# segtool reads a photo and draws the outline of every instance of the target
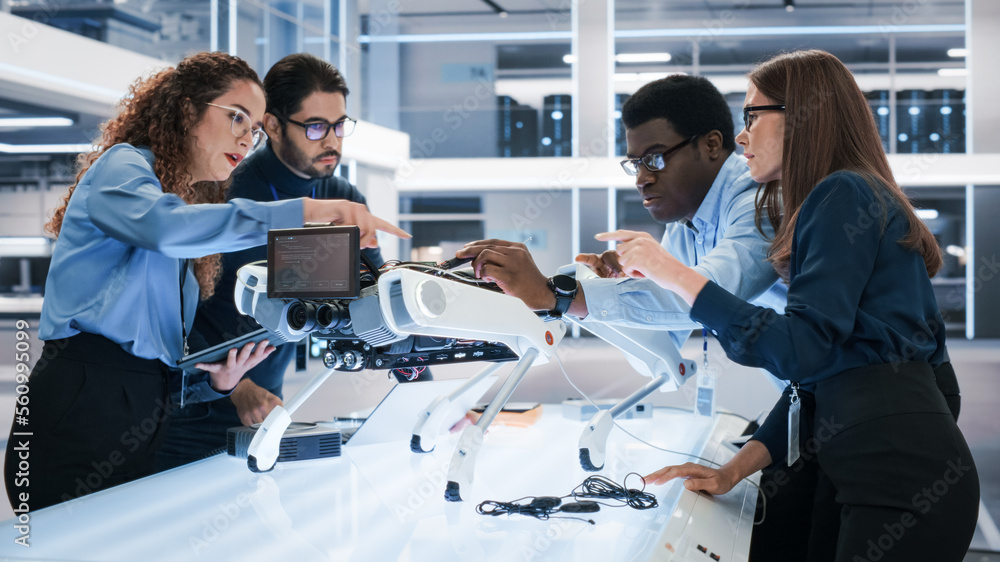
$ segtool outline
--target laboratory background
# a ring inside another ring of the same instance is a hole
[[[14,367],[18,333],[30,325],[32,362],[42,349],[36,334],[53,242],[42,229],[75,177],[77,155],[86,150],[133,80],[199,51],[223,51],[245,59],[262,78],[273,63],[291,53],[308,52],[338,67],[348,84],[347,114],[359,122],[346,141],[338,173],[365,193],[371,212],[413,233],[412,239],[379,238],[385,259],[441,262],[469,241],[493,238],[525,243],[546,277],[582,252],[601,253],[611,246],[593,239],[596,233],[618,229],[646,231],[659,239],[665,228],[651,219],[633,182],[618,164],[627,151],[620,107],[642,84],[677,73],[708,77],[730,103],[734,132],[740,132],[748,72],[757,64],[783,51],[814,48],[832,52],[849,67],[867,98],[896,178],[941,246],[945,266],[932,280],[963,397],[960,424],[978,466],[982,489],[979,522],[967,560],[1000,560],[1000,255],[1000,64],[1000,2],[989,0],[109,0],[0,0],[0,436],[7,436],[17,401]],[[558,405],[568,399],[619,400],[646,383],[613,346],[576,326],[569,327],[556,361],[529,370],[510,401]],[[716,409],[754,420],[769,409],[780,392],[761,372],[730,362],[717,342],[697,331],[681,349],[682,356],[717,366]],[[375,407],[395,383],[384,371],[332,377],[297,411],[295,419],[325,419]],[[286,397],[302,387],[322,364],[320,342],[311,343],[303,371],[292,365],[285,376]],[[694,383],[648,397],[650,406],[676,411],[695,408]],[[480,366],[458,363],[434,368],[435,381],[470,377]],[[241,503],[243,514],[225,525],[233,530],[254,513]],[[412,539],[401,559],[419,559],[417,538]],[[0,502],[0,521],[16,517],[6,502]],[[0,550],[12,556],[30,556],[5,544]],[[576,472],[559,482],[575,486]]]

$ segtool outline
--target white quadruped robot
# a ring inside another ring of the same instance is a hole
[[[238,310],[255,318],[268,332],[272,342],[294,342],[311,335],[327,341],[323,370],[282,407],[276,407],[259,427],[247,449],[248,468],[256,473],[270,471],[276,464],[282,436],[291,423],[291,414],[335,371],[355,371],[368,368],[398,370],[444,363],[486,361],[491,363],[450,395],[439,397],[419,414],[409,447],[416,453],[432,451],[438,437],[448,431],[442,420],[454,400],[497,370],[500,362],[518,362],[476,424],[463,429],[450,464],[445,499],[458,502],[469,496],[477,458],[486,431],[531,366],[548,362],[565,335],[567,325],[561,321],[545,321],[520,301],[471,276],[420,263],[404,263],[379,269],[366,262],[368,272],[362,275],[355,263],[363,259],[357,246],[357,227],[325,227],[270,231],[268,238],[268,265],[251,264],[239,269],[235,298]],[[683,360],[666,332],[586,324],[585,328],[622,350],[636,369],[654,380],[612,409],[598,411],[580,438],[580,462],[586,470],[600,470],[604,464],[606,441],[615,417],[655,390],[676,389],[695,373],[695,363]],[[577,270],[577,276],[595,275],[582,264]]]
[[[342,265],[358,259],[356,227],[323,227],[269,232],[269,265],[247,265],[239,270],[235,298],[239,312],[253,316],[279,342],[299,341],[310,334],[329,342],[323,358],[326,367],[284,406],[274,408],[256,432],[248,448],[247,465],[254,472],[271,471],[277,460],[281,438],[291,422],[291,414],[335,371],[355,371],[366,368],[409,369],[436,364],[469,361],[489,361],[494,363],[450,396],[437,399],[418,419],[411,448],[416,451],[430,450],[437,436],[448,429],[440,426],[450,400],[496,370],[499,361],[518,361],[478,423],[463,430],[450,470],[446,498],[456,502],[472,483],[476,457],[485,432],[531,365],[546,363],[566,333],[564,322],[545,322],[519,300],[478,280],[424,264],[403,264],[380,271],[369,264],[369,285],[350,287],[340,282],[362,277]],[[344,234],[355,236],[339,243],[326,239]]]

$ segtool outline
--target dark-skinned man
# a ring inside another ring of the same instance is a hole
[[[626,172],[636,177],[636,186],[652,219],[667,225],[660,244],[678,259],[738,296],[783,311],[787,292],[766,256],[773,230],[766,220],[759,230],[754,220],[757,185],[750,176],[745,158],[737,154],[731,112],[725,99],[706,78],[675,75],[643,85],[622,107],[622,119],[626,127],[627,159],[621,163]],[[478,277],[497,283],[506,293],[519,297],[531,308],[573,315],[585,322],[603,322],[640,328],[669,330],[679,348],[698,325],[690,319],[690,307],[679,297],[648,280],[624,278],[612,249],[602,254],[580,254],[575,261],[585,263],[601,277],[574,282],[542,275],[524,244],[495,240],[470,242],[455,255],[461,258],[474,258],[471,264]],[[786,553],[802,552],[807,546],[817,553],[836,551],[827,541],[836,540],[837,523],[829,488],[814,466],[799,465],[798,471],[783,467],[792,477],[769,496],[765,524],[754,528],[751,561],[791,560]],[[811,540],[809,524],[814,509],[832,516],[831,528],[811,530],[816,534]],[[765,471],[761,485],[773,478],[773,472]],[[790,547],[790,541],[801,541],[800,551]]]

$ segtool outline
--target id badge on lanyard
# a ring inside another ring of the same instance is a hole
[[[799,436],[801,402],[797,392],[799,387],[797,383],[791,383],[792,390],[791,401],[788,413],[788,441],[787,462],[788,466],[792,465],[798,460],[800,455]]]

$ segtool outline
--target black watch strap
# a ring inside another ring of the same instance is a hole
[[[556,303],[554,308],[548,312],[549,317],[556,318],[561,318],[569,309],[577,293],[577,284],[575,278],[567,275],[556,275],[548,279],[547,285],[556,297]]]

